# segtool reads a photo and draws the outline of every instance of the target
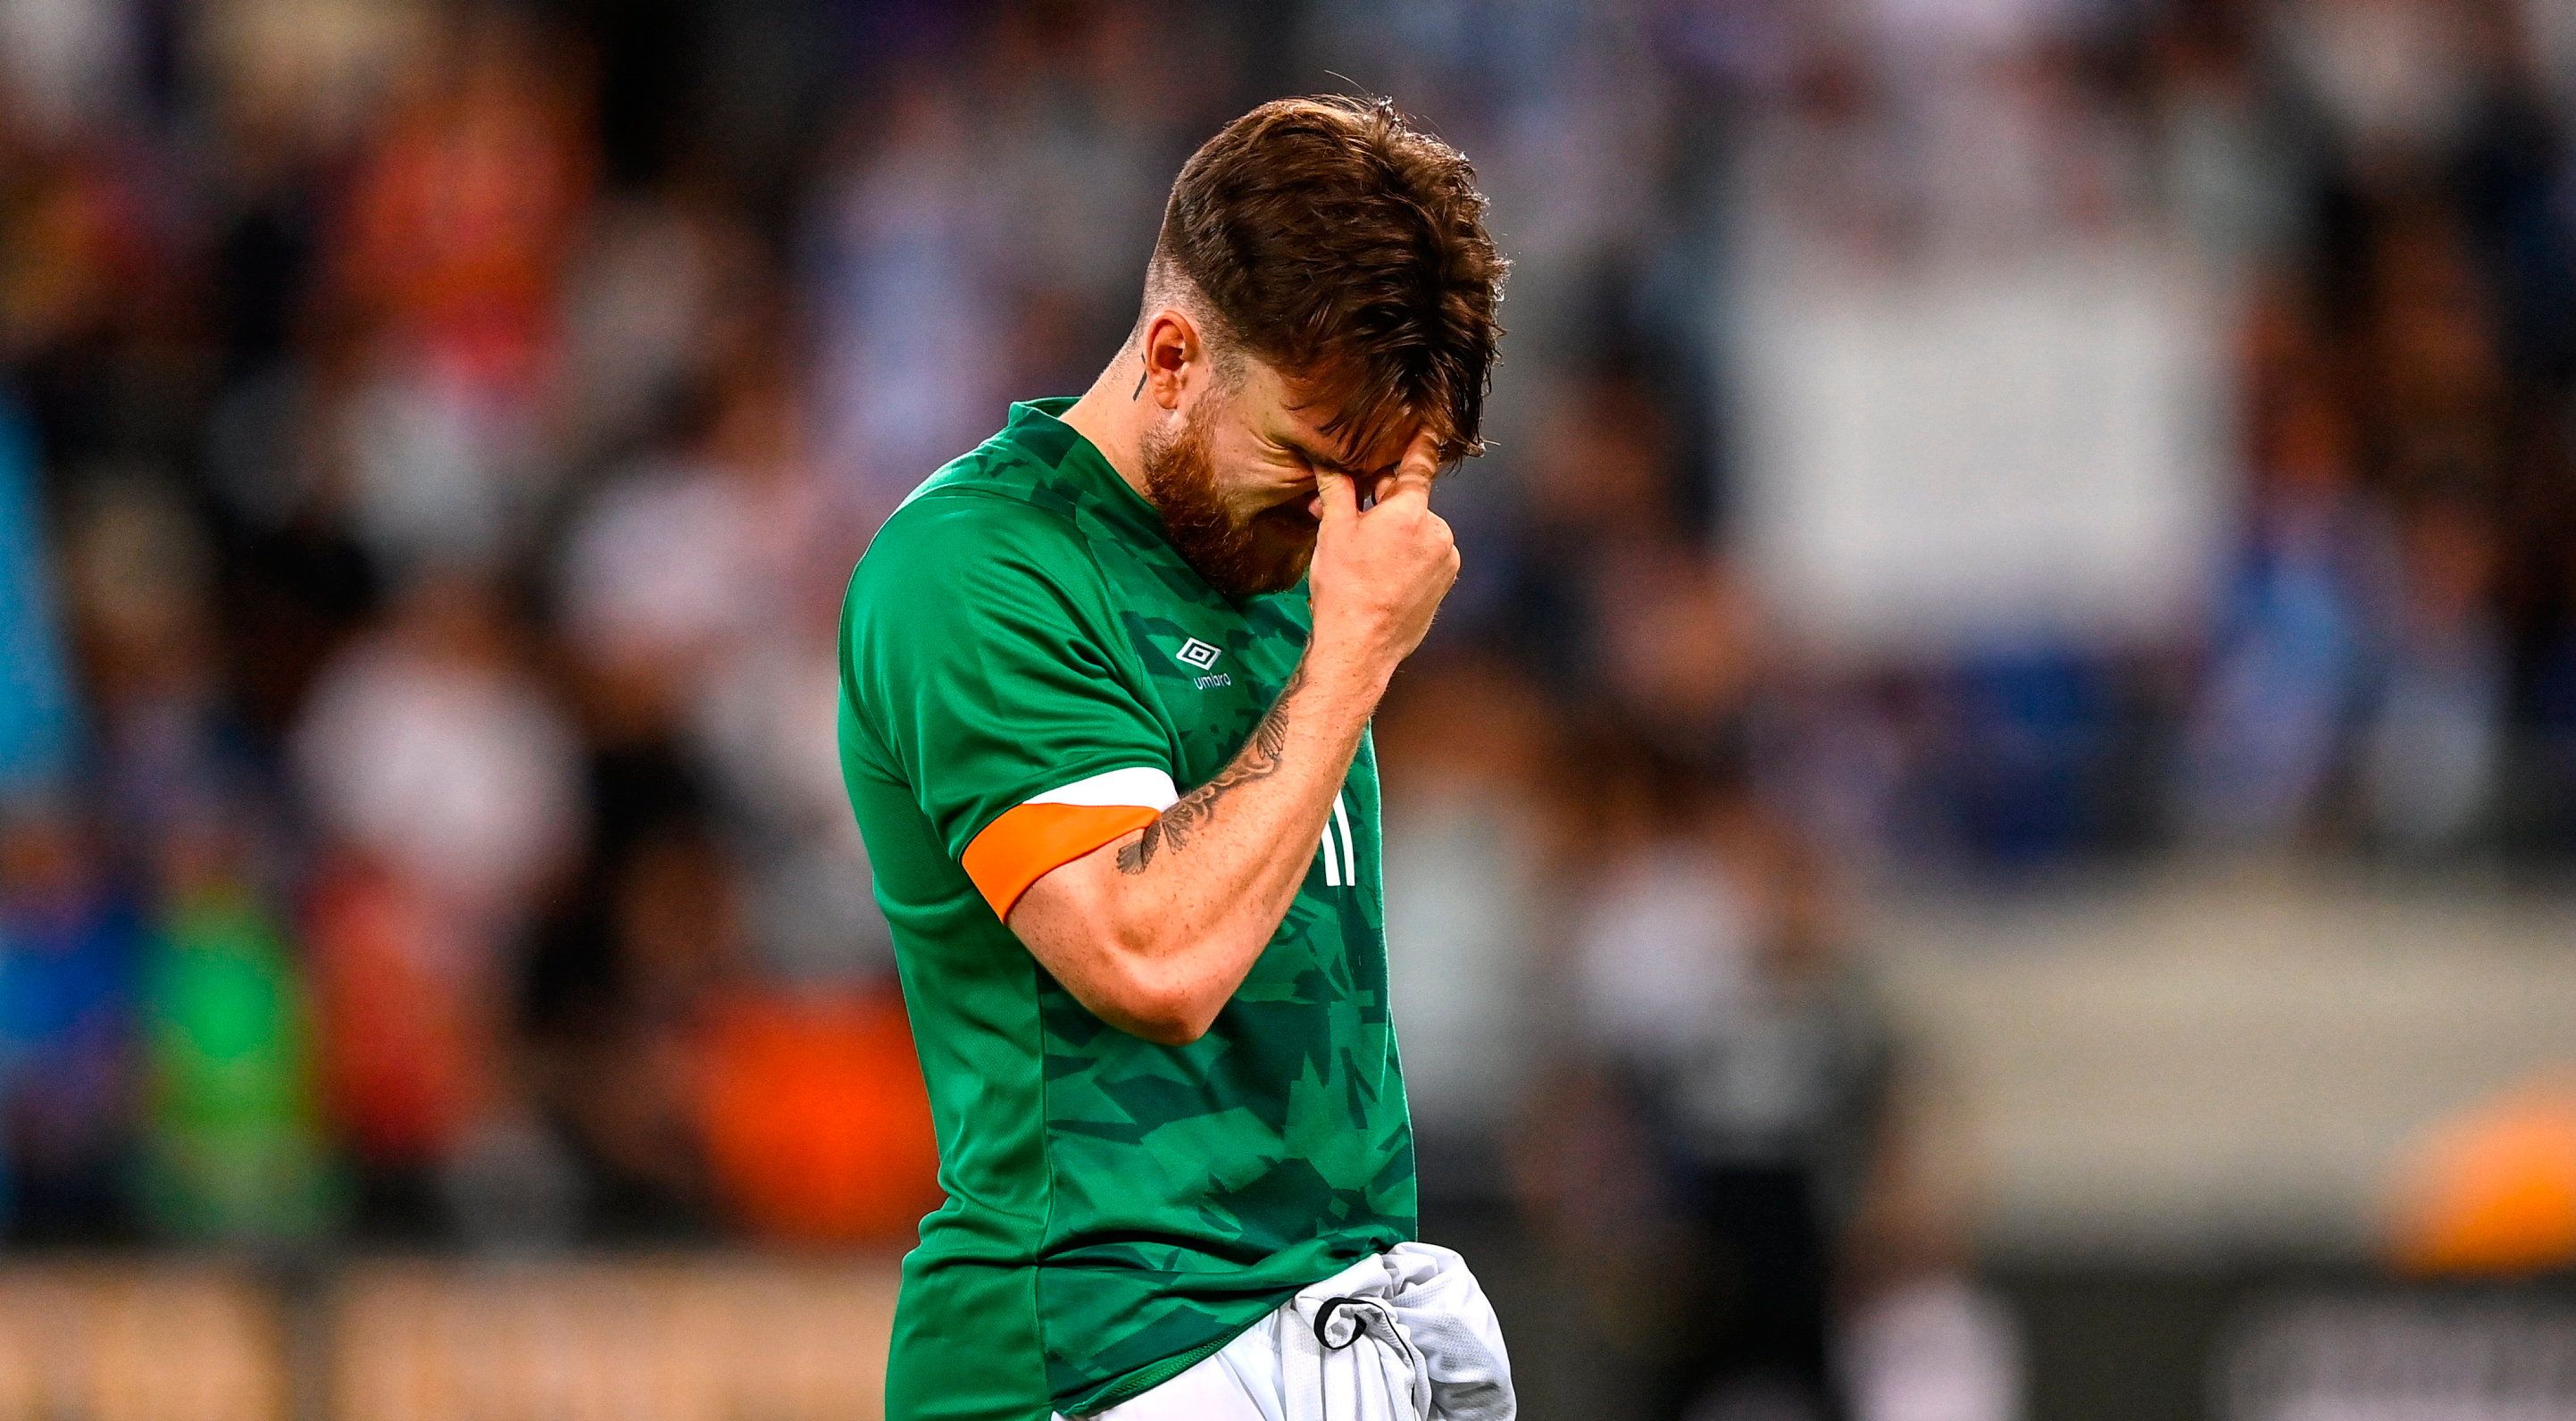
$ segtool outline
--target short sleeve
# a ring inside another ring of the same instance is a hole
[[[1174,801],[1170,737],[1124,674],[1096,567],[1075,529],[1044,510],[993,497],[954,495],[916,500],[888,521],[853,577],[845,650],[852,707],[909,787],[941,842],[1001,918],[1038,877],[1151,821]]]

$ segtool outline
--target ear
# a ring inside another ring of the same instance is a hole
[[[1177,307],[1163,307],[1148,317],[1141,345],[1144,368],[1140,396],[1149,397],[1166,412],[1179,409],[1188,390],[1205,382],[1210,370],[1208,353],[1193,322]]]

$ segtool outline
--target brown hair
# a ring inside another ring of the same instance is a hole
[[[1440,441],[1443,461],[1479,451],[1482,407],[1502,328],[1496,316],[1506,264],[1484,227],[1486,204],[1469,161],[1445,142],[1409,124],[1386,100],[1318,97],[1270,101],[1230,123],[1189,158],[1172,189],[1155,250],[1148,300],[1167,275],[1188,280],[1220,327],[1217,335],[1279,368],[1335,413],[1324,428],[1356,449],[1370,449],[1407,418],[1424,420]]]

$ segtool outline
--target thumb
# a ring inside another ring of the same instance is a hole
[[[1327,527],[1356,518],[1359,513],[1353,480],[1345,474],[1327,470],[1317,470],[1316,481],[1321,523]]]

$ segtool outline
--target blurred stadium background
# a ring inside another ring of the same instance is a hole
[[[1433,1237],[1465,1247],[1498,1297],[1535,1421],[2576,1418],[2576,51],[2569,0],[1344,0],[1223,4],[589,0],[5,0],[0,32],[0,1418],[750,1421],[872,1416],[894,1259],[936,1186],[899,999],[832,757],[833,618],[846,569],[903,490],[998,424],[1008,398],[1079,390],[1127,326],[1165,184],[1196,140],[1261,97],[1344,87],[1391,93],[1479,161],[1514,272],[1490,454],[1443,486],[1467,574],[1381,719],[1397,986]]]

